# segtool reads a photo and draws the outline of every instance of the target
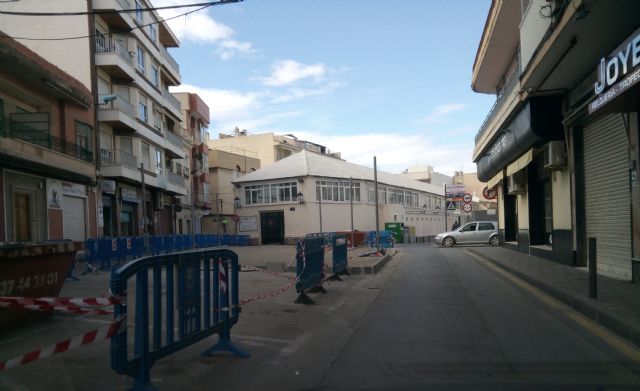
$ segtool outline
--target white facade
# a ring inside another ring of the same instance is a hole
[[[270,235],[269,230],[282,230],[280,242],[289,242],[310,233],[351,230],[351,215],[353,210],[353,229],[361,231],[376,230],[375,193],[374,173],[372,169],[320,154],[302,151],[265,168],[236,179],[236,192],[241,201],[241,207],[237,212],[241,221],[238,233],[247,234],[265,243],[264,237]],[[420,238],[434,235],[443,231],[453,223],[453,215],[445,225],[443,188],[413,180],[400,175],[378,172],[378,213],[380,229],[384,229],[384,222],[401,222],[410,229],[411,235]]]

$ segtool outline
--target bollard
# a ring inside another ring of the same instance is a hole
[[[588,238],[588,257],[589,279],[589,297],[593,299],[597,300],[597,253],[596,238]]]

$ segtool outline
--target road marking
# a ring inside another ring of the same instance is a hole
[[[308,332],[303,334],[299,337],[294,340],[290,345],[282,349],[281,352],[282,355],[287,356],[291,355],[297,351],[313,334],[312,332]]]
[[[484,257],[465,250],[465,253],[475,259],[484,266],[498,273],[512,283],[520,287],[536,297],[543,302],[562,313],[590,333],[600,339],[619,352],[634,361],[640,364],[640,350],[626,340],[611,332],[602,326],[552,297],[539,289],[495,265]]]

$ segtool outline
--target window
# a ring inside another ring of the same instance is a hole
[[[470,223],[462,227],[461,231],[464,232],[471,232],[476,230],[476,223]]]
[[[137,48],[137,66],[139,71],[143,74],[145,74],[145,52],[143,48],[139,46]]]
[[[494,223],[479,223],[478,231],[481,231],[494,230],[495,228],[493,224]]]
[[[155,63],[151,65],[151,81],[153,82],[154,86],[159,87],[160,85],[159,73],[157,63],[156,65]]]
[[[262,185],[253,185],[245,187],[245,201],[246,205],[257,204],[280,203],[296,201],[298,191],[297,186],[297,182],[285,182],[281,183]]]
[[[157,24],[153,23],[149,25],[149,32],[151,40],[154,44],[156,43],[157,39],[157,30],[156,25]]]
[[[148,143],[144,142],[142,142],[142,162],[147,169],[151,168],[150,153],[150,147]]]
[[[316,198],[325,201],[350,202],[350,194],[349,190],[350,186],[350,181],[338,181],[316,180]],[[353,187],[354,200],[360,201],[360,183],[354,182]]]
[[[161,150],[157,149],[156,150],[156,172],[158,175],[162,175],[163,171],[163,161],[162,154]]]
[[[85,123],[77,121],[75,122],[76,128],[76,140],[78,157],[85,160],[91,158],[92,146],[92,127]]]
[[[162,128],[162,117],[160,112],[156,110],[154,110],[153,114],[154,126],[157,130],[161,130]]]
[[[138,102],[138,116],[142,121],[147,122],[148,120],[148,116],[147,99],[144,95],[139,95]]]
[[[142,7],[143,9],[142,3],[140,0],[136,0],[135,3],[135,7],[136,11],[135,16],[136,14],[136,21],[140,24],[142,24],[143,20],[143,14]]]

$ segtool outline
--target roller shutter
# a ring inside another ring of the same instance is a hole
[[[631,268],[632,244],[629,173],[628,164],[629,160],[628,141],[622,117],[617,113],[599,118],[585,125],[584,134],[585,196],[587,238],[595,237],[597,241],[597,252],[598,272],[604,275],[625,280],[631,280]]]
[[[66,196],[65,194],[63,201],[63,235],[64,239],[70,239],[76,241],[80,241],[84,242],[86,238],[85,221],[86,216],[85,209],[85,198]]]

